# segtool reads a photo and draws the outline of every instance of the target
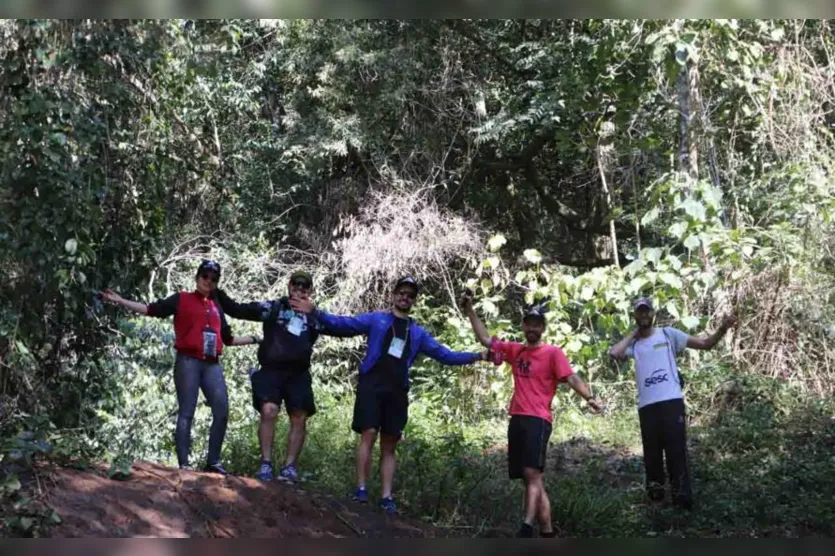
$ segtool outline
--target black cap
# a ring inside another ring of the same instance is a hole
[[[654,307],[651,300],[645,297],[641,297],[634,302],[633,306],[633,310],[637,311],[639,308],[646,307],[648,310],[653,311]]]
[[[395,284],[394,289],[396,290],[403,285],[409,285],[414,288],[416,293],[419,293],[420,288],[417,282],[413,277],[409,276],[405,276],[400,278]]]
[[[210,260],[203,259],[197,270],[197,274],[198,276],[205,271],[211,271],[216,273],[219,279],[221,275],[221,269],[220,264],[214,261]]]
[[[312,274],[306,271],[302,270],[297,270],[290,275],[289,282],[292,282],[298,280],[303,281],[307,283],[312,285],[313,281]]]
[[[534,305],[525,311],[523,318],[523,321],[530,320],[538,320],[544,323],[546,322],[545,315],[546,311],[544,307],[540,305]]]

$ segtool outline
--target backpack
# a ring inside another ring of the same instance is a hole
[[[675,369],[676,376],[681,389],[684,390],[685,386],[685,381],[678,367],[675,353],[673,350],[673,343],[665,327],[661,327],[661,330],[665,338],[668,347],[667,351],[671,369]],[[633,357],[637,360],[635,356],[635,346],[639,338],[635,338],[632,343],[631,346]]]

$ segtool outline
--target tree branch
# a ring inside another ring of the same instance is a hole
[[[507,59],[488,45],[479,37],[464,27],[455,20],[443,20],[443,23],[446,27],[469,40],[494,59],[503,67],[513,74],[524,79],[529,79],[533,77],[534,72],[526,71],[516,67],[515,63]]]

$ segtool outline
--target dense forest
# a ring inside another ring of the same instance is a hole
[[[563,535],[786,536],[833,534],[835,451],[835,348],[835,136],[835,27],[827,20],[3,20],[0,24],[0,452],[5,461],[108,462],[125,467],[137,459],[173,463],[173,329],[169,321],[142,318],[103,303],[96,293],[107,287],[145,303],[192,287],[199,260],[212,257],[223,266],[222,288],[242,301],[284,296],[289,274],[302,268],[314,274],[317,304],[342,315],[385,307],[395,278],[410,273],[424,285],[414,315],[447,347],[471,352],[479,345],[456,301],[467,287],[492,334],[518,339],[523,306],[544,301],[549,309],[546,341],[561,346],[575,368],[606,403],[605,415],[592,416],[577,397],[563,391],[556,397],[551,473],[553,520]],[[506,369],[483,364],[459,368],[420,359],[415,367],[410,421],[400,451],[397,491],[405,511],[470,536],[515,526],[521,487],[507,480],[502,454],[512,380]],[[740,323],[714,351],[684,356],[695,488],[701,504],[689,518],[644,506],[633,369],[610,360],[606,349],[631,329],[631,300],[652,295],[663,323],[693,333],[715,329],[724,314],[735,313]],[[315,346],[313,373],[320,413],[312,418],[300,466],[313,484],[341,495],[351,489],[354,437],[347,426],[363,341],[327,338]],[[257,414],[252,410],[247,370],[257,364],[253,348],[237,347],[223,356],[231,413],[223,459],[231,471],[250,475],[257,466]],[[211,414],[199,408],[194,447],[201,452]],[[253,323],[231,320],[237,335],[260,331]]]

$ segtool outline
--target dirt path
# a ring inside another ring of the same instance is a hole
[[[292,485],[275,481],[266,483],[245,477],[222,477],[217,475],[172,469],[148,463],[135,463],[132,478],[123,482],[107,479],[103,469],[85,471],[63,468],[47,468],[39,471],[47,488],[46,501],[62,518],[62,523],[52,528],[51,537],[242,537],[246,538],[399,537],[435,537],[437,533],[427,526],[384,515],[373,506],[338,500]]]

